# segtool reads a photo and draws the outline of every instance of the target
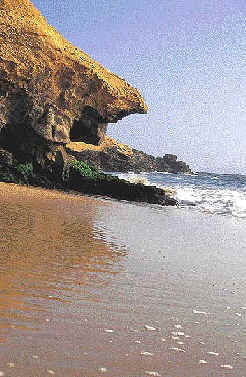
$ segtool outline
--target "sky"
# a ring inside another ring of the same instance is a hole
[[[108,127],[108,134],[121,142],[155,156],[161,156],[167,153],[177,154],[179,160],[187,162],[194,171],[204,171],[222,173],[237,173],[246,174],[246,0],[63,0],[32,0],[34,4],[54,27],[66,38],[108,69],[122,77],[141,92],[149,109],[148,115],[131,115]]]

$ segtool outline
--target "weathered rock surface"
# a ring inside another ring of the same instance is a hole
[[[164,171],[172,173],[176,173],[180,172],[185,173],[192,173],[190,168],[186,163],[177,160],[177,156],[168,154],[162,157],[155,157],[138,150],[129,148],[129,146],[118,143],[111,137],[105,136],[103,142],[98,146],[94,146],[79,142],[72,142],[66,145],[66,151],[77,159],[93,165],[105,171],[125,172],[130,171],[139,172]]]
[[[101,195],[123,200],[149,203],[163,205],[178,205],[177,201],[171,197],[168,191],[155,187],[146,186],[140,183],[136,184],[100,172],[93,168],[88,169],[92,175],[89,174],[85,175],[82,170],[78,169],[79,162],[72,160],[67,165],[66,174],[49,174],[48,169],[41,170],[31,163],[22,164],[8,151],[0,148],[0,182],[11,182],[35,186],[39,186],[47,188],[58,188],[66,191],[75,190],[82,193]]]
[[[31,155],[42,161],[44,155],[54,159],[59,146],[63,146],[71,140],[78,140],[97,145],[104,136],[108,123],[116,122],[124,116],[134,113],[145,113],[147,109],[143,99],[137,90],[130,86],[127,82],[103,67],[78,48],[75,47],[60,35],[45,19],[29,0],[0,0],[0,144],[13,151]]]
[[[61,36],[45,19],[29,0],[0,0],[0,168],[0,181],[17,182],[48,187],[72,188],[82,192],[93,193],[112,196],[117,198],[163,204],[177,204],[163,190],[137,185],[104,175],[91,178],[80,174],[71,168],[71,163],[76,155],[75,145],[87,145],[87,156],[91,155],[90,163],[107,170],[126,170],[141,160],[144,167],[149,160],[149,165],[155,165],[153,158],[118,143],[106,136],[107,124],[116,122],[123,117],[133,113],[147,113],[147,108],[141,95],[123,79],[107,70],[78,48],[74,46]]]

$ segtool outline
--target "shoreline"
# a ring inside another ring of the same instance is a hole
[[[0,260],[1,277],[0,282],[1,313],[0,318],[0,347],[1,351],[0,370],[11,377],[42,376],[53,370],[55,376],[77,376],[89,377],[103,375],[111,377],[147,376],[146,371],[172,376],[181,375],[185,377],[227,376],[229,372],[220,365],[232,365],[234,376],[242,377],[245,366],[244,354],[245,296],[244,229],[243,224],[235,224],[232,219],[209,215],[174,207],[159,207],[84,196],[68,195],[59,191],[0,184],[0,194],[2,206],[0,226],[2,234]],[[199,364],[199,360],[206,360],[207,364]]]

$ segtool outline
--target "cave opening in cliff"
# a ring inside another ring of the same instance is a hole
[[[70,131],[70,140],[73,142],[84,142],[88,144],[98,145],[100,139],[97,135],[97,129],[96,125],[92,124],[88,120],[86,121],[83,119],[77,119],[79,120],[75,120],[73,126]]]
[[[101,139],[101,131],[102,127],[103,119],[97,111],[91,107],[86,106],[83,110],[80,117],[77,119],[75,119],[72,127],[70,131],[70,140],[73,142],[84,142],[88,144],[98,145]]]

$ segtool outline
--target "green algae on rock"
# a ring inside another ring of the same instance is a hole
[[[20,163],[11,156],[9,152],[0,149],[0,182],[9,182],[49,188],[55,188],[62,189],[66,191],[74,190],[81,193],[101,195],[123,200],[142,202],[164,205],[177,205],[177,201],[168,195],[168,192],[156,187],[145,186],[141,183],[135,184],[104,173],[94,167],[80,161],[74,160],[70,160],[66,166],[66,170],[61,174],[50,174],[48,170],[40,170],[39,167],[31,162],[26,162]],[[7,158],[11,159],[11,162],[6,163]]]

